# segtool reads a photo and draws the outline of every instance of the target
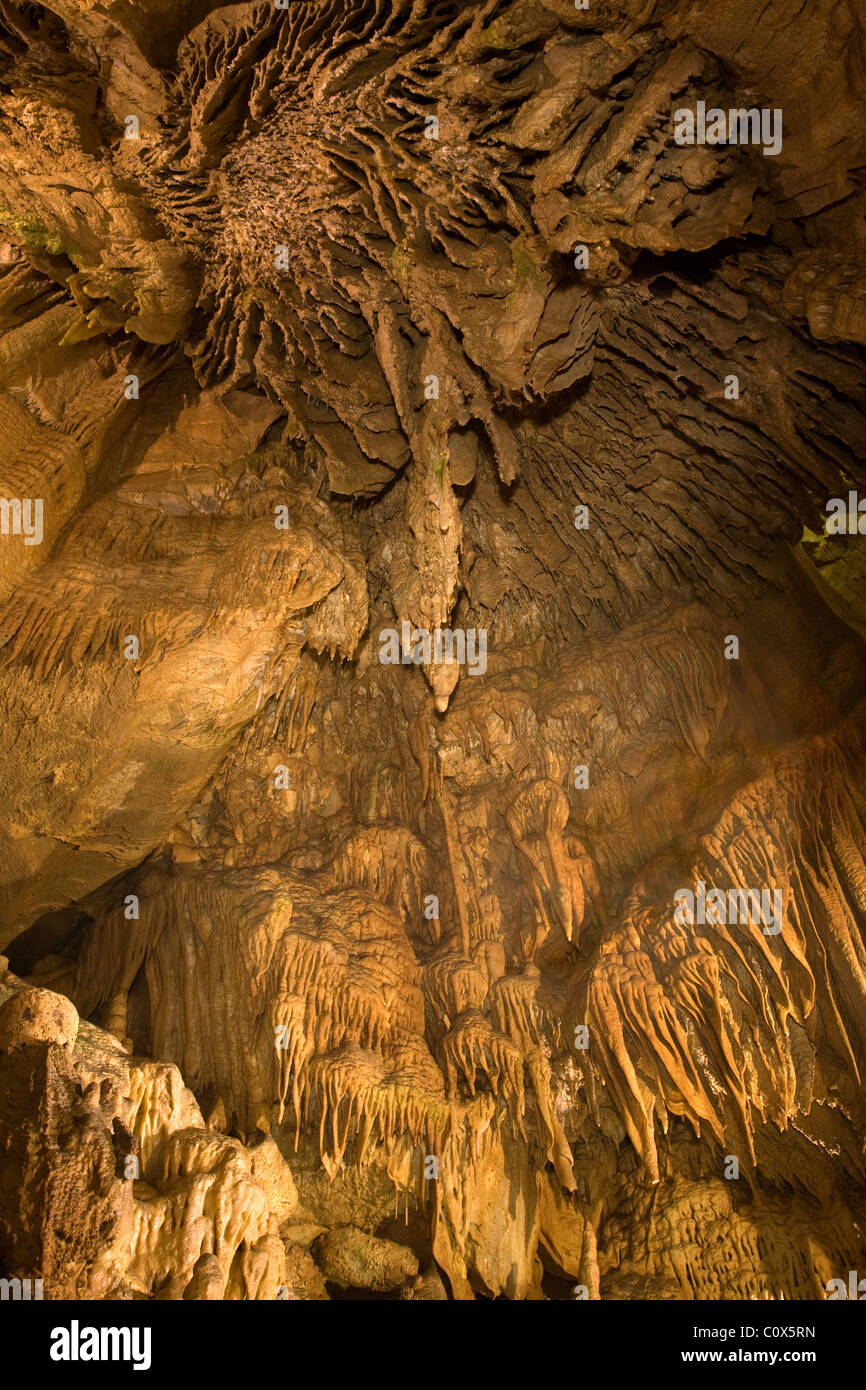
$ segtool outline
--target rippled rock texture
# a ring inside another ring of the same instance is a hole
[[[864,18],[852,0],[770,0],[757,17],[748,0],[287,0],[286,5],[2,0],[0,51],[0,941],[9,965],[0,988],[0,1273],[43,1281],[45,1297],[167,1299],[813,1299],[864,1264],[866,1001],[866,566]]]

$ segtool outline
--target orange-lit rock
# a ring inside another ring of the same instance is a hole
[[[866,1024],[866,621],[864,535],[825,533],[828,500],[865,495],[861,14],[850,4],[709,5],[507,0],[225,6],[9,2],[0,24],[0,949],[0,1273],[43,1280],[46,1298],[166,1300],[491,1299],[813,1299],[863,1263]],[[680,144],[677,112],[738,109],[753,140]],[[780,119],[771,150],[760,112]]]

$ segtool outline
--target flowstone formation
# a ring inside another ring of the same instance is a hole
[[[0,11],[0,997],[0,1274],[60,1299],[817,1299],[866,1264],[866,862],[866,414],[863,403],[866,332],[866,23],[854,1],[739,0],[285,0],[284,4],[4,2]]]

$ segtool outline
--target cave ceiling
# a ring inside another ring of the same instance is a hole
[[[718,0],[286,0],[285,5],[0,0],[0,1141],[0,1275],[42,1279],[46,1299],[813,1300],[866,1263],[866,746],[866,372],[866,17],[854,0]]]

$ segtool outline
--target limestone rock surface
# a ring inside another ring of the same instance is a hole
[[[866,1261],[866,406],[866,16],[854,0],[589,0],[293,0],[223,5],[210,0],[4,0],[0,10],[0,950],[0,1277],[43,1279],[46,1298],[188,1301],[813,1299]],[[683,144],[676,133],[699,112],[720,112],[726,135]]]

